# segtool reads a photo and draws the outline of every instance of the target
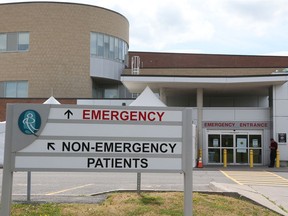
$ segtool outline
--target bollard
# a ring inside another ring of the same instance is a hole
[[[277,150],[276,155],[276,168],[279,168],[280,166],[280,152],[281,151]]]
[[[253,168],[253,150],[250,150],[250,168]]]
[[[223,167],[226,168],[227,166],[227,149],[224,149],[223,156]]]
[[[198,158],[202,158],[202,149],[199,149],[198,154]]]

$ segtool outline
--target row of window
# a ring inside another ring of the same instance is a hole
[[[0,97],[4,97],[19,98],[23,98],[28,97],[28,81],[12,81],[8,82],[0,82]]]
[[[119,61],[124,63],[127,58],[128,50],[128,46],[126,42],[118,38],[108,35],[101,33],[99,33],[91,32],[90,37],[90,52],[92,56],[102,57],[108,59]]]
[[[0,33],[0,52],[19,51],[25,51],[29,50],[29,43],[30,45],[29,39],[30,35],[29,32],[11,32],[9,33]]]

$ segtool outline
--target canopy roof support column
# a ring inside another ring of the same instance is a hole
[[[160,93],[159,91],[160,95],[160,99],[164,104],[168,104],[165,102],[167,102],[166,97],[166,92],[165,88],[160,88]]]
[[[197,91],[197,136],[198,150],[203,149],[203,140],[202,129],[203,111],[203,90],[202,88],[198,88]]]

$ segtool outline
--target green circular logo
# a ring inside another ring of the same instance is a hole
[[[18,126],[21,131],[22,132],[27,135],[36,135],[41,126],[41,118],[38,112],[34,110],[27,110],[23,112],[22,112],[18,120]]]

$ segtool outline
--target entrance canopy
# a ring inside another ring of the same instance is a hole
[[[178,91],[184,92],[194,90],[198,88],[201,88],[205,90],[205,93],[220,93],[218,94],[230,92],[232,94],[239,92],[248,94],[253,93],[261,94],[264,90],[266,95],[266,89],[274,85],[281,85],[288,81],[288,77],[287,74],[281,74],[277,75],[273,74],[274,75],[246,76],[214,77],[199,77],[161,76],[151,76],[147,75],[143,76],[139,75],[122,75],[121,78],[122,83],[132,92],[141,92],[146,86],[150,86],[153,89],[166,89],[168,94],[169,89],[175,93]]]

